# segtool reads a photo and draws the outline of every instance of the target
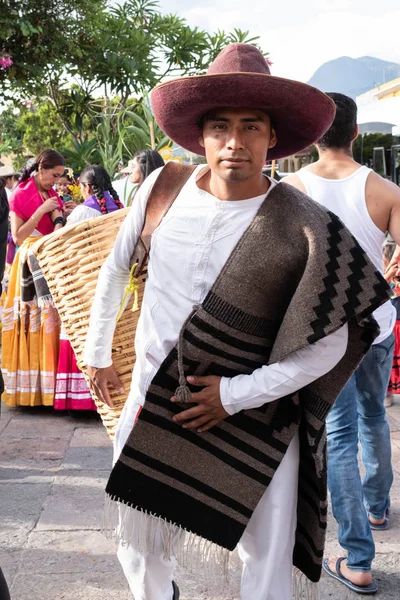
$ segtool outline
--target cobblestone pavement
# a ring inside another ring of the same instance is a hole
[[[110,469],[112,449],[107,435],[96,414],[74,417],[48,409],[9,409],[3,405],[0,422],[0,562],[10,586],[12,600],[132,600],[115,554],[115,544],[105,539],[101,531],[103,492]],[[400,397],[396,404],[388,410],[391,424],[395,481],[393,489],[391,527],[388,531],[375,533],[377,556],[374,565],[374,574],[380,589],[379,600],[400,599]],[[234,574],[232,586],[209,593],[195,576],[179,571],[177,577],[181,590],[181,600],[238,600],[239,573]],[[320,586],[320,600],[354,600],[357,596],[329,578],[323,577]],[[337,544],[335,523],[330,516],[327,554],[340,552]]]

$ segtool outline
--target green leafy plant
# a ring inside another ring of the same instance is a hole
[[[138,151],[144,149],[151,149],[159,151],[164,147],[170,145],[171,141],[162,131],[158,126],[154,118],[151,110],[149,96],[146,94],[141,104],[142,115],[127,109],[128,110],[121,111],[118,117],[118,133],[123,145],[124,150],[131,157]],[[127,121],[133,122],[127,125]]]
[[[98,151],[98,142],[96,138],[91,139],[93,140],[87,140],[83,142],[72,141],[71,144],[63,149],[62,153],[66,159],[68,166],[72,168],[75,172],[79,172],[86,166],[92,164],[100,164],[100,154]]]

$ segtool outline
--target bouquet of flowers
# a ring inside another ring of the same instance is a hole
[[[78,204],[80,204],[84,201],[81,192],[79,184],[75,183],[68,185],[68,188],[71,196],[71,200]]]

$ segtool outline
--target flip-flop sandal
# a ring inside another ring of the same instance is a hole
[[[387,530],[389,527],[390,508],[386,509],[385,520],[383,523],[379,524],[374,524],[370,521],[369,517],[369,522],[371,530],[378,530],[376,531],[382,530],[380,531]]]
[[[324,570],[327,574],[343,584],[351,590],[357,593],[362,594],[375,594],[378,590],[377,585],[373,582],[367,586],[358,586],[342,575],[340,565],[345,559],[345,557],[339,557],[336,562],[335,568],[336,572],[332,571],[329,567],[329,559],[324,559],[322,566]]]

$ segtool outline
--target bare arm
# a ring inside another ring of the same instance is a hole
[[[387,186],[386,195],[389,199],[391,207],[389,219],[388,231],[398,246],[400,245],[400,188],[391,182],[385,182],[391,186]]]
[[[400,188],[390,181],[386,180],[374,173],[371,173],[367,181],[366,196],[368,208],[372,219],[379,228],[383,231],[388,231],[397,245],[394,255],[387,269],[400,262]]]
[[[305,188],[302,182],[299,177],[295,174],[292,174],[287,176],[282,179],[283,182],[288,184],[303,192],[303,193],[307,193]]]
[[[11,224],[11,232],[15,244],[19,246],[31,235],[36,228],[39,222],[45,214],[51,212],[53,221],[58,216],[62,216],[62,213],[58,209],[58,200],[55,198],[50,198],[43,203],[27,221],[25,221],[15,213],[12,211],[10,212]],[[58,224],[55,228],[56,229],[60,228],[62,224]]]

